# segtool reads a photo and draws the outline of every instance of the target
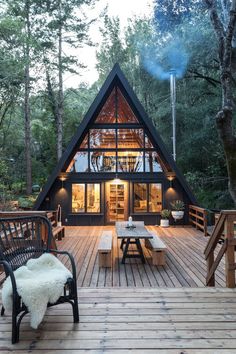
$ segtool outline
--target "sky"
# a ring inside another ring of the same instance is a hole
[[[123,29],[127,24],[129,18],[136,16],[147,17],[151,16],[153,9],[153,0],[98,0],[94,9],[90,13],[91,18],[96,18],[103,10],[108,5],[108,13],[109,17],[114,17],[118,16],[120,19],[121,28]],[[101,42],[101,38],[100,34],[99,29],[102,25],[102,20],[98,20],[91,26],[90,31],[90,35],[93,41],[97,43],[98,47],[85,47],[78,49],[71,54],[78,55],[79,60],[86,64],[88,68],[80,70],[83,74],[81,76],[68,74],[64,78],[64,84],[65,88],[72,87],[76,88],[83,81],[91,84],[98,79],[98,74],[95,67],[96,63],[96,52]]]

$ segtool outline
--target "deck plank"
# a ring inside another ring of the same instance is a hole
[[[43,321],[37,330],[30,328],[28,315],[24,318],[21,325],[20,342],[14,345],[11,344],[11,317],[8,313],[0,319],[0,354],[10,353],[26,353],[43,354],[58,353],[62,354],[77,353],[93,353],[126,354],[130,353],[141,354],[152,354],[156,353],[169,354],[229,354],[236,353],[236,290],[221,288],[197,288],[185,287],[171,288],[143,287],[126,287],[78,288],[80,315],[80,323],[73,324],[70,304],[63,304],[48,309]]]
[[[165,266],[152,266],[151,252],[143,246],[146,263],[143,265],[139,259],[132,259],[126,260],[126,264],[121,264],[122,252],[119,247],[120,243],[116,236],[114,225],[91,227],[87,226],[77,227],[66,227],[66,237],[57,243],[59,249],[66,249],[74,255],[76,263],[78,280],[78,286],[83,287],[153,287],[166,287],[170,288],[179,287],[205,287],[206,265],[203,252],[208,240],[200,231],[190,227],[174,227],[164,228],[153,226],[146,226],[150,231],[157,234],[167,246],[166,262]],[[98,262],[97,251],[98,243],[103,230],[113,230],[112,268],[99,268]],[[224,265],[224,260],[222,260],[216,273],[216,287],[225,287]]]

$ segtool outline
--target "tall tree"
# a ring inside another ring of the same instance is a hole
[[[210,14],[210,18],[215,31],[218,43],[218,54],[220,66],[220,76],[222,91],[222,106],[216,117],[217,128],[222,142],[226,159],[229,181],[229,190],[236,206],[236,138],[235,129],[233,123],[233,113],[235,113],[235,105],[233,92],[233,88],[235,85],[233,78],[232,62],[233,50],[233,41],[236,25],[236,0],[231,0],[231,8],[227,16],[223,16],[224,19],[228,19],[226,26],[220,17],[216,0],[204,0],[207,6]]]
[[[43,20],[44,22],[44,27],[41,31],[42,36],[41,43],[44,48],[44,60],[46,75],[47,87],[49,102],[50,102],[56,125],[57,147],[57,159],[59,160],[63,151],[63,126],[64,104],[63,79],[63,75],[65,72],[69,72],[73,74],[78,74],[79,70],[78,69],[84,66],[74,55],[70,54],[74,48],[81,47],[83,43],[91,44],[88,35],[88,29],[91,22],[86,17],[81,9],[84,6],[92,6],[95,0],[52,0],[48,2],[48,21]]]
[[[25,22],[25,33],[24,56],[25,63],[24,86],[24,111],[25,133],[25,145],[26,167],[26,194],[31,194],[32,190],[32,172],[31,149],[31,138],[30,115],[30,101],[29,103],[30,97],[30,49],[31,33],[30,10],[30,0],[25,0],[24,12]]]

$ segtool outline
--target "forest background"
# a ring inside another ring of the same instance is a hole
[[[105,25],[100,29],[102,42],[97,51],[97,70],[100,77],[91,85],[80,81],[78,88],[65,88],[64,81],[66,75],[80,75],[85,70],[85,66],[73,52],[84,45],[91,46],[95,45],[93,38],[89,38],[88,27],[97,20],[87,16],[95,1],[91,0],[10,0],[0,3],[2,10],[0,20],[0,202],[0,209],[8,209],[12,207],[12,201],[18,200],[21,207],[30,207],[35,199],[39,190],[44,184],[99,90],[107,75],[115,63],[119,63],[127,78],[170,151],[172,151],[172,134],[169,77],[169,70],[175,65],[177,70],[177,163],[187,180],[201,206],[211,209],[228,209],[233,207],[233,201],[228,190],[228,178],[224,151],[216,127],[215,117],[222,104],[222,96],[217,42],[205,1],[197,0],[155,0],[153,18],[135,17],[130,19],[125,29],[122,32],[119,18],[109,18],[105,9],[100,15]],[[227,22],[230,1],[219,0],[217,4],[222,23]],[[233,91],[235,96],[235,80],[233,80]]]

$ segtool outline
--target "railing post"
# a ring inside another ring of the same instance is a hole
[[[232,242],[234,238],[234,223],[235,217],[228,215],[227,215],[225,223],[225,226],[224,231],[225,237],[228,243],[227,249],[225,255],[225,262],[226,282],[226,286],[230,288],[235,288],[235,268],[234,270],[235,263],[235,247],[233,243]]]
[[[209,274],[212,267],[214,263],[214,251],[215,250],[211,251],[207,259],[207,274]],[[215,273],[214,273],[211,278],[208,284],[205,285],[210,286],[214,287],[215,285]]]
[[[204,234],[204,236],[208,236],[207,223],[207,212],[204,208],[203,213],[203,220],[204,218],[203,222]]]

